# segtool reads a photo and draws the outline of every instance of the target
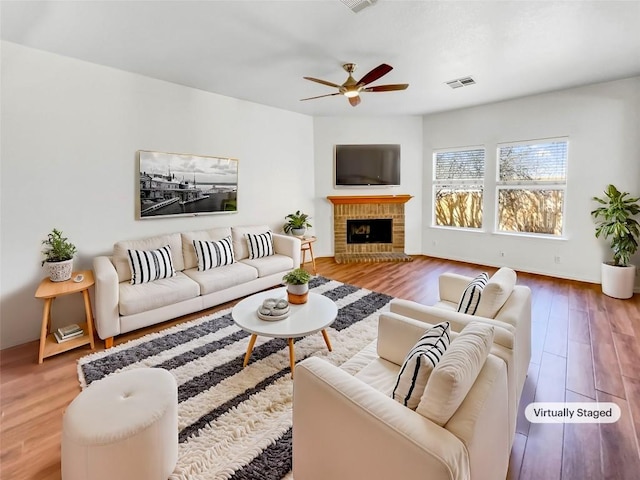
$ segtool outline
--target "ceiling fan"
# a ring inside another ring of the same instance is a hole
[[[399,90],[404,90],[410,85],[406,84],[392,84],[367,87],[367,85],[377,80],[391,71],[394,68],[384,63],[376,67],[366,74],[357,82],[352,75],[358,65],[351,63],[345,63],[342,68],[349,74],[347,80],[341,85],[327,81],[311,77],[304,77],[302,78],[335,88],[338,88],[339,92],[301,99],[302,101],[331,96],[339,95],[343,95],[347,97],[351,105],[355,107],[360,103],[360,92],[385,92]]]

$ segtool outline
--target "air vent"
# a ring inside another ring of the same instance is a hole
[[[475,80],[472,77],[469,76],[461,78],[450,81],[445,82],[447,85],[454,89],[475,84]]]
[[[375,4],[379,0],[340,0],[344,4],[354,12],[357,13],[363,9],[367,7]]]

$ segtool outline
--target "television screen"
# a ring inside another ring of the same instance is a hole
[[[400,186],[400,144],[377,144],[375,145],[335,145],[335,186],[373,186],[377,185]]]

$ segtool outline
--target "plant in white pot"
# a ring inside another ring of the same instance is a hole
[[[299,304],[306,303],[309,289],[308,283],[312,276],[305,270],[301,268],[296,268],[283,276],[282,280],[287,285],[288,301],[293,304]]]
[[[42,266],[46,265],[51,281],[58,282],[69,280],[71,278],[73,269],[73,258],[77,250],[74,244],[68,241],[68,238],[63,236],[62,232],[54,228],[47,238],[41,242],[46,247],[41,251],[45,257],[42,261]]]
[[[613,255],[613,261],[602,263],[602,290],[606,295],[616,298],[624,299],[632,297],[634,287],[636,266],[630,263],[631,256],[638,250],[638,240],[640,236],[640,225],[634,217],[640,213],[640,197],[630,198],[628,192],[620,192],[615,186],[610,184],[604,192],[605,196],[601,198],[593,197],[601,206],[590,212],[597,224],[595,234],[596,238],[602,237],[609,242]]]
[[[303,236],[308,228],[312,226],[307,220],[311,217],[307,214],[303,213],[299,210],[294,213],[289,214],[284,218],[288,221],[282,226],[285,233],[290,234],[296,236]]]

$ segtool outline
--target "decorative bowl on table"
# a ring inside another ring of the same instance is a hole
[[[287,300],[280,298],[267,298],[257,310],[257,314],[260,319],[267,321],[272,321],[281,320],[287,318],[289,315],[290,308]]]

